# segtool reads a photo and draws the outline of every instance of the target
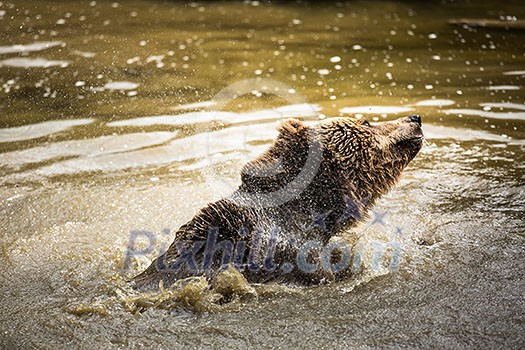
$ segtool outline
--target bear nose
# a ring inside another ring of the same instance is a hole
[[[420,126],[422,125],[421,118],[419,115],[412,115],[408,117],[408,118],[410,122],[414,122],[418,124]]]

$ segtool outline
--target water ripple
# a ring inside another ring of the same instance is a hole
[[[525,112],[496,112],[480,110],[472,109],[448,109],[443,111],[447,114],[468,115],[478,116],[488,118],[496,119],[517,120],[525,120]]]
[[[202,111],[192,112],[176,115],[165,115],[145,117],[117,121],[108,123],[107,126],[115,127],[118,126],[140,126],[167,125],[178,126],[199,123],[208,123],[213,121],[231,124],[241,123],[255,121],[297,117],[317,116],[318,106],[310,104],[296,104],[279,107],[274,109],[260,110],[249,112],[241,113],[218,111]]]
[[[105,154],[116,153],[130,151],[145,147],[157,145],[168,141],[176,136],[179,132],[153,132],[149,133],[135,133],[123,135],[115,135],[103,136],[92,139],[63,141],[36,147],[24,150],[4,153],[0,155],[0,164],[11,166],[19,166],[32,163],[37,163],[47,161],[56,158],[78,156],[94,157]]]
[[[18,68],[47,68],[57,66],[61,68],[65,68],[69,65],[69,61],[59,60],[49,60],[42,58],[25,58],[22,57],[18,58],[11,58],[0,61],[0,66],[6,66]]]
[[[408,112],[414,109],[409,107],[389,106],[357,106],[355,107],[346,107],[339,109],[339,112],[345,114],[396,114]]]
[[[10,142],[34,139],[69,129],[70,128],[75,126],[84,125],[92,123],[95,119],[77,119],[73,120],[65,120],[49,121],[16,127],[0,129],[0,142]]]
[[[166,145],[139,149],[135,143],[132,150],[127,152],[101,151],[96,149],[107,139],[98,139],[84,142],[80,141],[71,144],[72,149],[69,155],[73,154],[86,156],[62,161],[41,167],[35,170],[15,175],[16,180],[95,171],[103,171],[108,172],[140,167],[164,165],[172,163],[181,163],[176,166],[183,166],[182,162],[190,160],[207,160],[201,163],[202,167],[212,164],[216,161],[222,161],[216,156],[241,150],[250,155],[246,158],[251,158],[265,150],[256,143],[268,142],[277,136],[276,123],[267,123],[244,126],[231,127],[208,133],[202,133],[186,137],[175,139]],[[27,151],[26,156],[31,157],[35,160],[42,160],[53,155],[42,155],[43,151],[54,151],[61,155],[68,155],[68,151],[58,151],[59,147],[50,146]],[[173,137],[173,133],[160,133],[164,140],[159,137],[158,132],[148,134],[130,134],[142,138],[147,137],[143,142],[142,146],[147,144],[154,145]],[[15,153],[4,156],[6,161],[14,162]],[[121,139],[115,139],[116,143],[122,151]],[[87,150],[82,150],[84,146]]]
[[[0,46],[0,54],[20,53],[36,51],[39,51],[62,45],[64,43],[61,41],[49,41],[45,42],[37,42],[25,45],[19,44],[12,45],[6,46]]]

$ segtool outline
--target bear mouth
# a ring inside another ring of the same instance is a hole
[[[424,136],[422,135],[416,135],[418,136],[414,136],[407,139],[407,141],[418,142],[422,142],[424,140]]]
[[[412,136],[406,137],[402,139],[396,143],[396,147],[400,153],[404,155],[404,156],[408,156],[408,161],[412,160],[415,157],[422,147],[424,136],[421,134]]]
[[[420,134],[421,135],[409,136],[411,137],[406,137],[398,141],[397,144],[401,146],[412,143],[418,143],[422,144],[422,143],[424,139],[424,135]]]

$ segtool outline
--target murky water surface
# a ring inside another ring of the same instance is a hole
[[[370,347],[459,348],[519,348],[524,346],[525,190],[525,30],[476,28],[447,23],[460,18],[523,20],[525,9],[520,1],[456,3],[381,1],[321,4],[238,2],[191,3],[152,1],[1,1],[0,6],[0,225],[0,347],[5,348],[216,348],[366,348]],[[223,285],[209,287],[204,280],[191,280],[178,291],[168,290],[155,295],[141,295],[129,290],[126,280],[143,269],[176,229],[207,203],[231,192],[239,182],[238,172],[241,165],[264,150],[276,135],[276,121],[295,116],[309,122],[336,115],[382,121],[413,113],[422,114],[427,141],[397,187],[375,209],[385,214],[385,224],[364,225],[347,235],[365,242],[399,242],[402,251],[397,268],[364,259],[362,272],[345,282],[312,288],[248,285],[230,276]],[[123,266],[131,230],[146,230],[157,236],[156,250]],[[234,292],[227,301],[219,293],[226,288]]]

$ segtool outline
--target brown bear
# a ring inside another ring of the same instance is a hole
[[[212,280],[223,267],[232,265],[242,273],[249,282],[271,282],[310,285],[338,280],[347,274],[349,262],[348,248],[332,242],[331,238],[346,231],[361,220],[377,199],[395,184],[402,171],[420,150],[423,139],[420,116],[413,115],[392,121],[374,124],[340,117],[327,119],[308,126],[295,119],[285,120],[279,128],[279,134],[273,145],[264,153],[244,166],[241,173],[242,184],[231,196],[207,205],[176,232],[174,243],[143,272],[133,279],[134,287],[141,290],[158,288],[160,281],[167,287],[177,280],[192,276],[205,276]]]

